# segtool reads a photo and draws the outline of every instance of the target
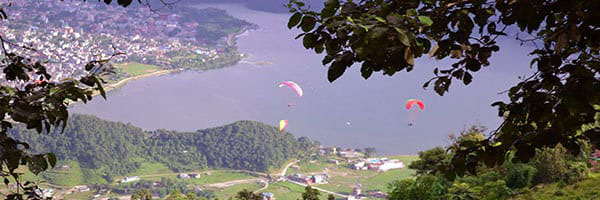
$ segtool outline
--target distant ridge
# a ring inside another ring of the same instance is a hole
[[[197,170],[209,168],[220,168],[235,169],[266,172],[273,167],[279,167],[289,160],[295,158],[301,153],[310,149],[315,145],[312,141],[304,137],[296,139],[292,134],[279,132],[276,127],[253,121],[238,121],[227,125],[190,132],[182,132],[166,130],[145,131],[130,124],[108,121],[89,115],[74,115],[70,118],[64,134],[54,132],[47,134],[41,134],[18,127],[10,131],[16,139],[29,143],[31,152],[36,153],[54,152],[60,160],[70,160],[77,161],[82,168],[93,170],[100,174],[107,180],[112,180],[113,177],[125,175],[138,170],[142,162],[156,162],[161,163],[176,172]]]

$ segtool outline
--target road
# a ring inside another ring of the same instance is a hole
[[[295,164],[299,162],[299,160],[297,160],[292,162],[291,162],[287,164],[281,172],[282,173],[277,174],[280,176],[285,176],[287,174],[287,170],[290,169],[288,168]]]

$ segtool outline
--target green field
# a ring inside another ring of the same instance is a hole
[[[293,200],[302,199],[302,193],[304,192],[305,188],[299,185],[287,182],[278,182],[274,183],[270,183],[268,188],[260,192],[269,192],[273,193],[276,199],[279,200]],[[321,193],[321,199],[327,199],[327,195],[323,193]]]
[[[209,173],[211,174],[210,175],[206,175],[206,173],[202,173],[202,174],[201,178],[193,179],[187,179],[186,181],[191,183],[192,184],[202,185],[207,184],[226,182],[230,181],[237,180],[257,178],[253,176],[246,173],[237,172],[219,171],[213,171]]]
[[[250,175],[246,173],[239,172],[221,171],[209,171],[210,175],[207,175],[207,172],[201,172],[201,178],[191,179],[182,179],[182,180],[191,184],[197,185],[201,185],[217,183],[225,182],[237,180],[256,178],[255,176]],[[171,173],[163,174],[159,173],[158,175],[154,176],[141,176],[140,178],[144,180],[156,181],[160,181],[161,177],[170,178],[177,178],[177,173]]]
[[[237,194],[237,192],[241,191],[244,189],[248,189],[246,190],[253,191],[258,190],[261,186],[255,183],[250,183],[248,184],[240,184],[225,188],[216,190],[213,190],[217,198],[220,199],[226,200],[233,197]]]
[[[120,68],[126,73],[132,76],[136,76],[156,71],[161,68],[157,66],[153,65],[143,64],[135,62],[130,62],[132,63],[120,64],[116,65],[116,67]]]
[[[128,176],[140,176],[147,175],[160,174],[164,174],[175,173],[171,170],[165,165],[161,163],[153,162],[142,162],[140,168],[135,172],[128,174]]]

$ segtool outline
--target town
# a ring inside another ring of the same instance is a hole
[[[11,4],[11,21],[0,25],[0,29],[3,38],[7,43],[5,47],[7,51],[30,56],[32,62],[42,62],[46,67],[48,72],[53,76],[50,81],[58,82],[67,78],[78,78],[85,75],[84,67],[87,62],[98,60],[110,59],[114,63],[123,63],[134,62],[155,65],[165,69],[187,68],[205,70],[230,64],[239,61],[242,56],[228,40],[227,35],[243,31],[254,26],[249,23],[229,16],[224,11],[212,8],[208,8],[199,13],[206,15],[213,15],[217,18],[226,18],[231,24],[221,23],[235,32],[217,32],[203,28],[219,22],[208,22],[199,18],[194,19],[187,16],[196,13],[185,9],[171,10],[167,12],[152,12],[143,6],[136,9],[124,9],[119,7],[105,6],[92,2],[69,1],[58,4],[52,1],[16,1]]]

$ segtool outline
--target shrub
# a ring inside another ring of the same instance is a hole
[[[489,200],[494,200],[507,199],[510,197],[511,193],[511,189],[507,187],[507,185],[505,181],[501,180],[496,180],[498,181],[489,182],[485,183],[481,192],[482,199]]]
[[[517,163],[510,163],[505,166],[506,170],[506,174],[504,179],[508,187],[512,189],[518,189],[531,186],[533,178],[537,171],[533,166],[527,164]]]
[[[571,184],[579,181],[585,178],[589,175],[590,171],[586,163],[582,162],[569,162],[568,165],[568,169],[566,173],[564,175],[564,181],[567,183]]]
[[[562,179],[568,168],[567,163],[567,151],[563,146],[559,144],[554,148],[545,148],[537,150],[532,162],[533,166],[537,169],[537,173],[534,177],[534,183],[550,183],[555,182]]]
[[[477,191],[474,190],[469,184],[465,183],[461,183],[455,182],[448,190],[448,191],[446,195],[446,199],[451,200],[477,200],[481,199]]]

